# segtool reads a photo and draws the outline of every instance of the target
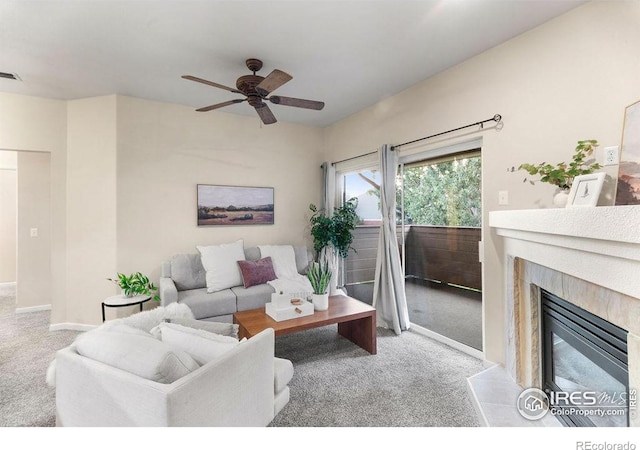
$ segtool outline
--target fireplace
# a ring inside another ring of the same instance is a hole
[[[627,331],[545,290],[541,290],[542,316],[542,384],[556,409],[555,414],[562,423],[568,426],[589,426],[624,427],[628,426],[628,401],[629,397],[627,351]]]
[[[611,207],[549,209],[513,211],[495,211],[490,213],[490,225],[499,238],[498,259],[504,271],[504,325],[503,338],[504,360],[500,362],[505,372],[521,389],[534,388],[549,390],[551,404],[557,405],[579,385],[581,390],[593,392],[594,396],[611,392],[610,405],[618,407],[623,396],[630,407],[622,417],[590,418],[588,423],[580,417],[563,420],[565,424],[599,426],[640,426],[640,417],[635,410],[635,389],[640,388],[640,284],[636,281],[640,269],[640,236],[637,232],[637,225],[640,221],[640,207]],[[577,325],[567,326],[567,316],[573,320],[577,315]],[[573,361],[569,364],[561,363],[562,353]],[[579,374],[570,374],[573,365],[579,365]]]

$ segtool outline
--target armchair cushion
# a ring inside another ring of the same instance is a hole
[[[81,355],[94,360],[136,375],[143,378],[161,383],[171,383],[201,367],[196,360],[184,351],[173,349],[169,346],[155,339],[151,335],[143,336],[137,334],[98,330],[97,329],[86,333],[78,338],[75,342],[76,351]]]
[[[234,338],[238,338],[238,333],[239,325],[230,323],[215,322],[191,319],[184,319],[176,318],[174,319],[167,319],[168,322],[196,329],[200,329],[223,336],[229,336]]]
[[[177,351],[184,351],[194,358],[199,364],[203,365],[218,358],[239,344],[238,339],[227,336],[223,336],[206,331],[187,327],[172,323],[161,323],[159,327],[162,342]]]

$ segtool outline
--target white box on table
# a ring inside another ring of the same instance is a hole
[[[277,322],[311,315],[314,313],[314,309],[313,304],[301,298],[301,304],[297,305],[291,304],[291,298],[290,296],[284,307],[278,307],[285,302],[278,301],[274,303],[273,301],[265,305],[265,310],[267,315]]]

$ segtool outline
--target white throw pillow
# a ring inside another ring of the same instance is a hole
[[[159,325],[162,342],[166,344],[173,349],[186,352],[194,358],[199,364],[203,365],[218,358],[238,345],[239,341],[235,338],[219,335],[202,330],[195,329],[172,323],[162,323]]]
[[[261,258],[271,257],[276,276],[280,279],[297,279],[300,275],[297,268],[294,248],[290,245],[262,245],[258,247],[260,248]]]
[[[207,292],[211,293],[237,286],[243,285],[242,276],[237,261],[245,260],[243,240],[239,240],[233,243],[207,246],[195,246],[200,253],[202,264],[206,272],[206,278]]]

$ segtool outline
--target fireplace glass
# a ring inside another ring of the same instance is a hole
[[[551,402],[564,411],[556,416],[567,426],[628,426],[628,378],[626,336],[626,331],[584,310],[545,291],[542,291],[543,307],[543,380],[545,389],[554,396]]]

